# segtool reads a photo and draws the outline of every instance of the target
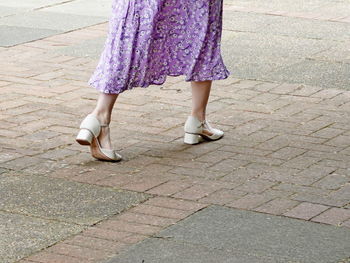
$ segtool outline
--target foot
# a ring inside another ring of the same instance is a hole
[[[106,149],[110,149],[112,150],[113,148],[110,137],[110,131],[109,126],[102,126],[101,129],[100,135],[98,137],[99,142],[102,148]]]
[[[197,117],[193,116],[189,116],[185,124],[184,129],[185,133],[184,142],[187,144],[196,144],[200,142],[200,137],[205,138],[203,139],[214,141],[212,140],[217,140],[223,137],[224,133],[224,132],[218,129],[212,128],[208,121],[206,120],[201,121]]]
[[[98,140],[102,148],[112,150],[113,148],[110,137],[110,130],[109,126],[105,126],[101,126],[101,131],[98,137]],[[109,125],[110,121],[109,119],[102,116],[92,114],[99,120],[99,121],[101,125],[106,124],[108,124]]]
[[[205,120],[205,114],[206,116],[205,112],[202,111],[198,112],[192,111],[191,115],[189,116],[191,116],[198,119],[200,122],[204,122]]]
[[[214,133],[214,132],[218,133],[217,132],[221,133],[218,130],[214,131],[214,130],[208,122],[205,117],[205,113],[201,112],[203,113],[192,113],[191,116],[192,118],[196,119],[196,123],[198,120],[202,126],[202,132],[201,132],[204,136],[208,136],[209,137],[213,135]]]

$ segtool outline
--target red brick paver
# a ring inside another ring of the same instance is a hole
[[[317,216],[313,218],[312,219],[311,221],[319,222],[328,224],[337,225],[338,225],[350,218],[350,209],[334,208],[330,208],[330,209]]]
[[[323,205],[308,203],[301,203],[301,204],[295,207],[289,211],[283,214],[287,216],[301,219],[308,220],[317,215],[328,209],[328,207]]]

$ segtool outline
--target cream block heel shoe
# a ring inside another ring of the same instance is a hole
[[[200,142],[201,137],[207,140],[214,141],[212,140],[217,140],[223,137],[224,133],[223,131],[213,128],[211,126],[206,120],[202,122],[195,117],[193,116],[189,116],[185,124],[184,128],[185,134],[184,139],[184,143],[189,144],[196,144]]]
[[[98,137],[101,131],[101,127],[109,127],[109,124],[100,124],[99,120],[93,115],[89,114],[81,123],[79,132],[76,138],[77,142],[82,145],[90,145],[91,153],[93,157],[100,160],[111,161],[119,161],[123,158],[113,150],[109,149],[102,148],[98,140]]]

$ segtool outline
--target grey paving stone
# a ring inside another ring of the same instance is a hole
[[[0,210],[4,210],[10,212],[36,216],[48,219],[53,219],[73,223],[91,225],[114,214],[116,214],[148,198],[148,195],[134,192],[125,191],[85,184],[58,179],[39,176],[5,176],[0,182]]]
[[[327,1],[327,5],[326,3],[324,3],[313,10],[314,11],[312,12],[325,14],[331,17],[348,17],[350,13],[350,8],[349,1],[345,0],[342,0],[338,1]]]
[[[5,25],[12,26],[33,28],[40,29],[48,29],[53,30],[64,31],[64,32],[82,28],[93,25],[101,23],[106,21],[107,19],[103,17],[84,16],[69,14],[49,12],[39,11],[34,11],[23,14],[6,17],[0,19],[0,24]]]
[[[306,84],[316,85],[327,88],[348,88],[349,84],[349,79],[347,76],[348,68],[348,64],[335,64],[331,61],[319,62],[322,58],[322,54],[336,45],[339,48],[337,53],[348,54],[346,45],[340,45],[336,41],[326,40],[321,40],[255,33],[224,31],[222,44],[223,58],[229,69],[235,77],[261,80],[276,81],[288,81],[298,83],[307,80]],[[319,60],[306,61],[304,60],[309,57],[314,57]],[[332,52],[328,52],[323,56],[337,56]],[[348,62],[348,56],[342,56],[342,62]],[[295,68],[298,63],[305,66],[301,68]],[[318,72],[329,72],[324,75]],[[336,57],[340,60],[340,54]]]
[[[87,40],[79,44],[57,49],[53,52],[64,55],[78,57],[89,57],[95,59],[99,58],[101,54],[106,38],[104,37],[102,38],[98,38],[91,40]]]
[[[119,263],[143,262],[147,263],[164,262],[216,262],[215,258],[219,258],[219,262],[288,262],[311,263],[326,263],[337,262],[349,256],[350,246],[350,229],[342,228],[289,218],[264,214],[255,212],[216,206],[211,206],[162,231],[157,235],[132,246],[127,250],[109,261],[108,263]],[[182,260],[177,261],[178,257]]]
[[[261,14],[239,12],[227,10],[224,9],[223,29],[228,30],[242,31],[253,32],[258,32],[270,24],[277,23],[280,19],[284,19],[277,16],[269,16]]]
[[[58,13],[73,14],[87,16],[97,16],[109,18],[111,11],[111,0],[99,0],[97,5],[96,0],[76,0],[74,1],[70,1],[60,5],[56,5],[49,7],[43,9],[43,11],[55,12]]]
[[[45,29],[39,29],[23,27],[0,25],[0,46],[5,47],[9,47],[25,43],[44,38],[55,35],[61,33],[61,31]]]
[[[6,172],[8,172],[8,170],[4,168],[0,168],[0,175]],[[1,181],[1,177],[0,179]]]
[[[319,39],[343,41],[350,39],[350,24],[346,23],[326,21],[321,21],[313,19],[290,18],[283,20],[279,21],[279,23],[271,24],[260,31],[261,33],[270,34],[274,34],[291,36],[301,38],[308,38]]]
[[[85,227],[74,224],[70,224],[28,216],[3,212],[0,211],[0,262],[5,263],[13,262],[51,245],[74,234],[78,233],[84,229]]]
[[[228,49],[236,54],[242,54],[242,56],[249,56],[255,59],[256,57],[265,56],[281,58],[303,58],[319,52],[324,51],[337,44],[339,42],[328,40],[330,41],[302,38],[298,38],[286,36],[272,35],[268,35],[260,33],[240,32],[225,32],[223,36],[223,44],[224,48]]]
[[[229,9],[224,12],[224,28],[222,46],[224,61],[234,77],[246,79],[276,81],[289,81],[295,83],[301,83],[306,80],[305,84],[316,85],[327,88],[349,89],[349,55],[348,42],[350,38],[350,24],[296,17],[267,15],[261,13],[229,11]],[[320,14],[331,15],[323,8],[330,8],[335,15],[339,9],[349,10],[348,2],[342,0],[338,2],[313,0],[305,2],[300,0],[294,1],[266,1],[261,1],[228,1],[224,3],[253,9],[278,10],[288,12],[317,12],[315,8],[319,8]],[[344,64],[335,64],[339,62]]]
[[[25,12],[31,9],[27,8],[19,8],[3,6],[0,5],[0,18],[6,16],[12,15]]]
[[[290,66],[298,62],[302,62],[305,58],[314,54],[328,49],[334,44],[333,41],[324,41],[283,36],[274,36],[257,33],[239,32],[223,31],[222,51],[224,60],[230,70],[235,77],[242,78],[257,79],[274,80],[267,75],[272,71]]]
[[[230,251],[218,249],[211,249],[207,247],[186,242],[181,242],[164,239],[151,238],[136,245],[126,253],[125,252],[118,256],[106,262],[107,263],[165,263],[211,263],[215,262],[226,263],[263,263],[276,262],[271,258],[258,255],[252,255],[246,254],[236,251],[234,257]]]
[[[319,9],[328,8],[337,5],[338,9],[342,9],[338,7],[343,7],[343,10],[336,10],[339,11],[348,11],[349,5],[347,0],[340,0],[336,1],[332,0],[307,0],[309,1],[301,0],[286,0],[282,1],[278,0],[255,0],[251,1],[241,0],[225,0],[225,3],[240,6],[246,6],[253,9],[258,9],[273,10],[293,12],[309,12],[314,11],[316,14]]]
[[[0,0],[0,5],[5,6],[11,7],[26,8],[35,9],[58,4],[63,3],[68,1],[66,0],[27,0],[23,1],[5,0]]]
[[[241,54],[237,54],[236,56],[232,53],[224,58],[225,63],[226,63],[228,68],[231,72],[234,77],[239,78],[257,80],[264,79],[268,80],[272,80],[273,78],[267,76],[271,71],[279,69],[287,65],[291,65],[297,61],[303,61],[300,59],[292,59],[279,57],[259,56],[256,57],[252,56],[247,56],[245,57]]]
[[[272,71],[263,78],[260,79],[264,80],[283,81],[291,83],[300,83],[317,86],[325,88],[331,88],[350,89],[350,80],[349,76],[350,68],[350,63],[343,63],[327,61],[315,60],[310,59],[306,59],[292,65],[288,65],[279,69]]]
[[[238,77],[243,76],[246,78],[258,78],[275,69],[279,66],[283,64],[284,62],[280,60],[273,62],[269,60],[264,63],[262,62],[266,58],[257,57],[249,53],[250,51],[240,49],[241,44],[240,43],[241,39],[239,33],[228,31],[224,31],[222,38],[222,55],[225,63],[227,67],[235,77],[240,78]],[[244,54],[240,53],[243,52]],[[278,65],[275,64],[278,63]]]
[[[309,56],[309,58],[319,60],[323,60],[335,62],[339,62],[346,63],[350,64],[350,50],[349,45],[350,47],[350,42],[346,43],[347,42],[339,43],[339,42],[334,45],[328,49],[312,54],[314,55]]]

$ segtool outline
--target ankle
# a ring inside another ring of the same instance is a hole
[[[201,112],[197,113],[199,112],[193,112],[192,111],[191,116],[196,117],[200,122],[201,120],[201,122],[205,120],[205,113]]]
[[[91,113],[91,114],[95,116],[99,121],[102,124],[109,124],[111,120],[111,116],[110,113],[106,112],[96,111],[96,110]]]

